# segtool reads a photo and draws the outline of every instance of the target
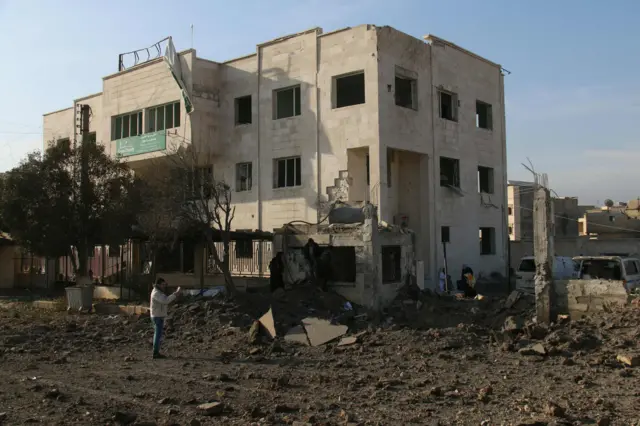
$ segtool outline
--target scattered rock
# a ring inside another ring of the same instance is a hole
[[[503,325],[503,331],[508,332],[514,332],[521,331],[524,325],[524,321],[521,317],[510,316],[505,319],[505,321]]]
[[[170,415],[175,415],[179,413],[179,411],[178,409],[174,407],[170,407],[167,411],[167,414]]]
[[[558,417],[560,418],[565,417],[566,412],[564,408],[558,405],[551,401],[548,401],[545,405],[544,409],[544,413],[547,415],[554,417]]]
[[[299,411],[299,407],[295,405],[291,404],[277,404],[274,408],[275,412],[278,413],[290,413]]]
[[[599,419],[598,418],[597,425],[600,426],[610,426],[611,422],[611,420],[609,417],[605,416],[604,416]]]
[[[439,387],[432,387],[429,392],[429,393],[431,396],[435,396],[437,397],[442,396],[443,393],[441,388]]]
[[[113,420],[117,423],[121,424],[122,425],[129,425],[135,422],[137,418],[138,417],[136,413],[117,411],[113,416]]]
[[[45,393],[45,398],[54,399],[58,398],[61,394],[59,390],[54,388],[50,390]]]
[[[640,365],[640,356],[636,355],[626,354],[620,354],[617,356],[617,360],[622,363],[630,367],[636,367]]]
[[[525,356],[538,355],[544,356],[548,353],[547,352],[542,344],[538,343],[538,344],[531,345],[527,347],[523,348],[518,351],[520,354]]]
[[[197,409],[202,415],[211,416],[216,416],[221,414],[224,410],[224,404],[220,402],[213,402],[209,403],[198,405]]]
[[[125,356],[124,359],[125,362],[133,362],[134,360],[135,359],[131,356]]]

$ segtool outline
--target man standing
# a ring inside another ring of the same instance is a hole
[[[166,296],[167,288],[167,282],[162,278],[158,278],[151,294],[150,307],[150,314],[152,323],[154,328],[153,349],[153,359],[164,358],[164,355],[160,355],[160,348],[165,318],[166,318],[169,304],[173,302],[181,292],[180,286],[173,294]]]

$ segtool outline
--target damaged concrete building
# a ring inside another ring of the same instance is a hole
[[[298,219],[315,225],[323,218],[331,202],[341,201],[355,206],[376,205],[380,222],[411,230],[411,245],[404,241],[410,233],[392,233],[399,241],[372,245],[362,240],[355,253],[372,249],[379,265],[399,251],[414,272],[419,263],[426,286],[436,286],[439,269],[445,266],[445,249],[449,273],[455,280],[464,264],[469,264],[477,275],[507,274],[506,151],[503,71],[499,65],[438,37],[415,38],[388,26],[361,25],[327,33],[317,28],[259,44],[251,55],[222,62],[199,58],[193,49],[178,53],[184,87],[195,109],[188,114],[181,90],[161,57],[120,69],[102,80],[103,92],[77,99],[71,108],[44,115],[44,142],[73,137],[79,104],[91,106],[90,132],[97,143],[104,144],[111,155],[121,155],[139,174],[154,173],[150,160],[159,156],[173,143],[193,144],[201,154],[202,172],[232,184],[236,211],[233,228],[270,231]],[[260,258],[253,266],[266,276],[269,249],[239,253]],[[336,231],[317,241],[339,247],[343,231]],[[195,261],[194,272],[204,263]]]

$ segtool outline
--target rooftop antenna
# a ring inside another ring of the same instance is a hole
[[[194,45],[194,26],[192,23],[190,27],[191,29],[191,49],[193,49]]]

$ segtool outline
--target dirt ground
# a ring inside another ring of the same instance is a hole
[[[374,317],[358,308],[346,310],[340,297],[304,288],[276,296],[244,295],[232,303],[220,299],[184,300],[171,307],[163,349],[168,359],[151,360],[151,325],[148,317],[106,316],[37,310],[22,302],[0,302],[0,424],[93,425],[135,424],[140,425],[412,425],[447,425],[640,424],[638,406],[640,391],[640,367],[627,365],[617,357],[624,354],[632,365],[637,362],[640,310],[635,306],[578,320],[564,320],[548,328],[531,323],[531,302],[523,298],[507,309],[504,299],[460,300],[404,293],[386,314]],[[344,347],[335,342],[316,347],[294,345],[279,338],[274,341],[261,334],[256,342],[249,342],[249,328],[272,305],[279,336],[306,316],[319,316],[350,326],[348,335],[358,334],[358,342]],[[205,413],[202,404],[214,402]]]

